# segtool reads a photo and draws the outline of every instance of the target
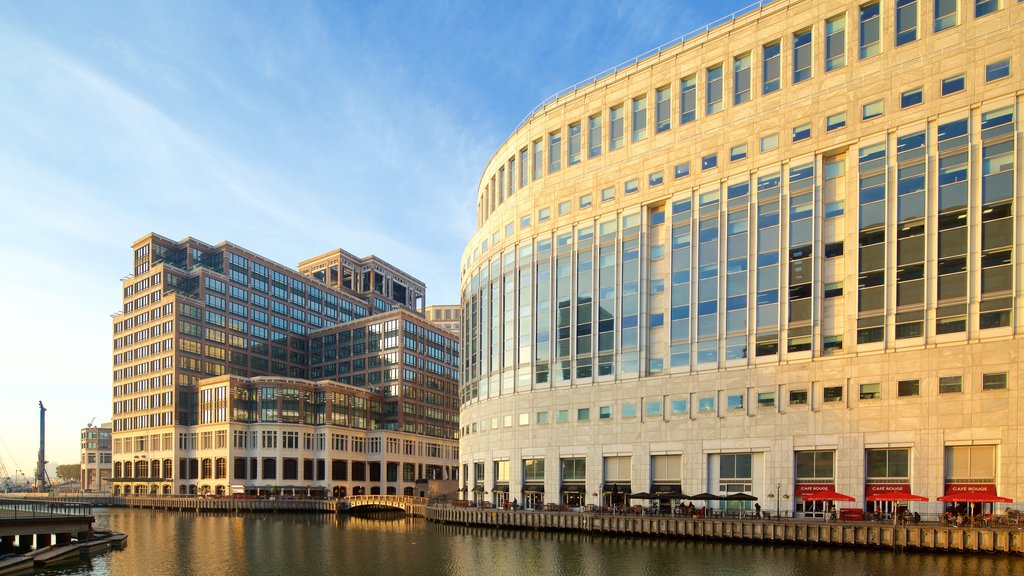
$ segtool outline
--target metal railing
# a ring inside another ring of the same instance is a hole
[[[7,519],[52,518],[83,517],[92,515],[92,505],[87,503],[44,500],[35,500],[4,498],[0,498],[0,516]]]
[[[732,13],[658,46],[617,65],[611,67],[586,79],[561,90],[546,98],[529,112],[513,131],[513,134],[517,132],[536,114],[553,102],[584,87],[597,82],[627,68],[631,67],[650,57],[658,55],[665,51],[709,32],[720,25],[733,21],[739,17],[760,9],[777,0],[759,0],[758,2],[751,4]]]

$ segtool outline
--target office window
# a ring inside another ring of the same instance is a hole
[[[590,412],[589,408],[578,408],[577,411],[577,421],[589,421],[590,416]]]
[[[845,47],[845,33],[846,19],[844,14],[825,21],[826,32],[825,53],[825,70],[830,71],[845,66],[846,62]]]
[[[934,31],[938,32],[958,25],[958,4],[959,0],[934,0]]]
[[[824,387],[823,392],[823,401],[827,403],[830,402],[840,402],[843,398],[843,386],[833,386],[831,387]]]
[[[808,391],[805,389],[799,389],[797,390],[791,390],[789,394],[789,405],[806,405],[808,401]]]
[[[990,64],[986,65],[985,74],[985,78],[986,82],[990,82],[1010,76],[1010,59],[1006,59]]]
[[[549,412],[546,411],[542,412],[536,412],[536,424],[542,425],[549,423]]]
[[[998,390],[1007,388],[1007,373],[990,373],[983,376],[982,390]]]
[[[532,179],[535,181],[541,178],[543,173],[543,166],[542,162],[543,154],[543,143],[540,138],[532,143],[532,162],[533,170]]]
[[[896,0],[896,30],[895,45],[900,46],[918,39],[918,9],[917,0]]]
[[[717,167],[717,153],[712,153],[702,157],[701,166],[702,170],[705,170]]]
[[[706,114],[709,115],[719,112],[723,109],[723,89],[722,66],[720,65],[706,69]]]
[[[602,151],[602,117],[599,113],[588,118],[588,155],[592,158],[600,155]]]
[[[715,412],[715,397],[703,397],[698,399],[698,412],[701,414],[710,414]]]
[[[680,80],[680,118],[679,123],[684,124],[696,120],[696,76],[691,76]]]
[[[569,421],[569,409],[560,409],[556,411],[556,423],[565,423]]]
[[[826,121],[826,132],[831,131],[846,127],[846,112],[845,111],[827,116]]]
[[[599,409],[599,419],[603,420],[612,418],[612,406],[600,406]]]
[[[670,404],[671,414],[674,416],[685,416],[689,414],[688,409],[688,403],[686,399],[673,399]]]
[[[552,173],[560,170],[561,164],[561,135],[560,130],[549,134],[548,140],[549,144],[548,159],[548,173]]]
[[[671,125],[671,90],[670,86],[665,86],[655,91],[656,98],[655,119],[656,129],[656,134],[670,129]]]
[[[944,96],[962,91],[965,86],[965,76],[962,74],[942,80],[941,87],[941,95]]]
[[[734,58],[734,77],[733,82],[734,104],[739,104],[747,102],[751,99],[751,57],[749,53]]]
[[[880,2],[874,2],[860,7],[859,57],[865,59],[879,54],[881,50],[880,35]]]
[[[792,141],[797,142],[811,137],[811,123],[807,123],[794,127],[792,131]]]
[[[962,392],[962,376],[956,375],[958,376],[950,376],[940,377],[939,380],[938,392],[941,394],[950,393],[958,393]]]
[[[763,46],[762,53],[762,93],[767,94],[779,90],[781,86],[781,42],[774,42]]]
[[[649,187],[655,187],[661,185],[663,182],[663,171],[658,171],[649,174],[648,179],[648,183]]]
[[[538,222],[542,222],[546,221],[550,219],[550,208],[541,208],[538,213]]]
[[[649,419],[650,418],[660,418],[662,414],[661,402],[657,400],[652,401],[647,401],[645,404],[645,417]]]
[[[560,216],[568,214],[571,210],[571,205],[570,201],[561,201],[558,206],[558,215]]]
[[[795,84],[808,79],[812,77],[812,31],[810,29],[799,32],[793,34],[793,83]]]
[[[877,383],[860,384],[860,393],[859,397],[861,400],[874,399],[880,398],[880,384]]]
[[[582,125],[579,121],[568,125],[568,164],[573,165],[579,163],[582,158]]]
[[[591,194],[585,194],[580,197],[579,201],[579,205],[580,209],[589,208],[592,204],[593,199]]]
[[[778,146],[779,141],[778,138],[778,133],[774,133],[760,137],[760,143],[759,148],[761,152],[765,152],[776,149]]]
[[[609,109],[609,150],[615,150],[621,148],[624,143],[624,122],[623,107],[620,105]]]
[[[677,164],[674,168],[674,177],[677,179],[685,177],[690,174],[690,166],[689,162],[683,162],[685,163]]]
[[[608,187],[601,190],[601,201],[608,201],[614,199],[614,187]]]
[[[906,108],[923,103],[923,88],[917,88],[901,93],[900,102],[900,108]]]
[[[775,392],[759,392],[757,395],[757,404],[759,408],[770,408],[775,406]]]
[[[737,145],[730,148],[730,161],[737,161],[743,159],[747,157],[747,145],[742,143],[741,145]]]
[[[632,142],[638,142],[647,138],[647,96],[641,96],[632,100]]]
[[[1001,8],[1000,0],[975,0],[975,17],[979,18],[997,11]]]
[[[624,403],[621,407],[621,414],[622,418],[636,418],[636,403]]]
[[[919,380],[903,380],[897,382],[897,393],[898,397],[918,396],[919,392],[920,384]]]
[[[884,101],[880,100],[865,104],[862,108],[862,120],[868,120],[884,115]]]
[[[734,410],[742,410],[744,405],[743,400],[743,395],[738,394],[727,396],[727,409],[731,411]]]
[[[639,178],[634,178],[629,180],[624,183],[624,194],[629,195],[638,192],[639,188]]]

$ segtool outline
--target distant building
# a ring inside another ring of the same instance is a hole
[[[80,485],[82,490],[96,492],[106,492],[110,490],[109,480],[111,476],[112,467],[111,434],[112,423],[108,422],[97,426],[88,426],[81,430],[81,448]]]
[[[340,249],[302,263],[303,274],[228,242],[212,245],[188,237],[179,243],[151,233],[134,242],[134,275],[122,279],[124,309],[114,317],[113,460],[112,484],[114,494],[178,494],[286,491],[334,495],[388,493],[420,495],[429,479],[454,479],[458,472],[457,376],[460,346],[452,335],[430,325],[421,314],[425,289],[421,282],[376,258],[358,259]]]
[[[461,335],[461,305],[431,305],[426,307],[425,314],[427,320],[436,325],[446,329],[457,335]]]

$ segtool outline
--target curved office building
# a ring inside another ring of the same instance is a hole
[[[889,0],[857,2],[807,0],[769,3],[571,90],[539,107],[498,149],[486,167],[478,188],[478,229],[464,253],[462,273],[463,345],[461,480],[468,499],[575,506],[621,504],[628,493],[749,493],[766,509],[814,515],[830,500],[843,507],[874,509],[876,499],[896,490],[929,498],[911,509],[939,513],[944,501],[1024,499],[1021,431],[1024,346],[1021,116],[1024,93],[1024,3],[1014,0]]]

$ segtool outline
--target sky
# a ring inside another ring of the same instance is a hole
[[[79,462],[79,429],[111,419],[112,316],[121,306],[120,278],[131,274],[131,242],[151,231],[175,239],[191,236],[212,244],[227,240],[288,266],[338,247],[360,256],[374,254],[427,283],[427,304],[457,303],[460,253],[475,229],[475,191],[486,162],[526,115],[548,96],[746,6],[750,2],[529,0],[521,2],[401,1],[364,2],[64,1],[0,2],[0,302],[7,302],[0,321],[0,456],[10,475],[33,475],[38,451],[38,401],[47,407],[47,460],[53,465]]]

